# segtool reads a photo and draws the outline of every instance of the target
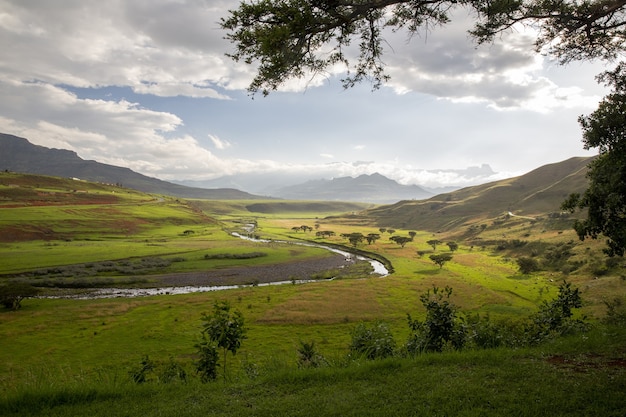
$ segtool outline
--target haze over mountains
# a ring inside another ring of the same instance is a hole
[[[129,169],[82,159],[73,151],[48,148],[30,143],[27,139],[7,134],[0,134],[0,169],[18,172],[66,177],[73,177],[91,181],[118,184],[145,192],[165,194],[185,198],[230,199],[257,199],[262,197],[231,187],[220,187],[192,186],[168,182],[142,175]],[[379,174],[363,175],[356,178],[349,177],[335,178],[331,180],[310,180],[299,184],[284,186],[285,181],[269,175],[260,181],[256,177],[257,185],[264,184],[263,197],[306,200],[351,201],[375,203],[392,203],[406,199],[413,200],[431,197],[435,194],[415,185],[402,185]],[[483,166],[487,173],[492,172],[490,168]],[[222,181],[232,181],[233,177]],[[238,178],[245,182],[246,178]]]
[[[591,158],[572,158],[558,163],[546,165],[521,176],[470,187],[455,191],[445,190],[436,193],[415,185],[402,185],[380,174],[362,175],[355,178],[343,177],[326,180],[311,180],[288,186],[274,186],[271,194],[257,195],[232,188],[202,188],[176,184],[145,176],[129,169],[82,159],[73,151],[53,149],[31,144],[27,139],[0,133],[0,169],[18,172],[76,178],[98,182],[118,184],[144,192],[164,194],[184,198],[217,199],[257,199],[270,197],[299,200],[351,201],[393,205],[379,211],[373,210],[370,215],[390,220],[389,226],[420,228],[420,220],[427,213],[437,213],[441,221],[436,224],[442,228],[449,222],[457,223],[471,217],[497,214],[505,210],[529,214],[559,211],[560,202],[573,192],[582,192],[587,185],[586,168]],[[478,174],[493,172],[488,165],[475,168]]]

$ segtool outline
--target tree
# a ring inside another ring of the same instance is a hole
[[[412,239],[410,237],[406,236],[393,236],[389,238],[389,239],[400,245],[403,249],[406,244],[407,243],[412,241]]]
[[[328,237],[335,236],[335,232],[331,231],[318,231],[317,233],[316,231],[316,236],[319,237]]]
[[[415,237],[417,233],[414,231],[409,231],[408,233],[411,238],[412,241]]]
[[[21,308],[21,304],[23,299],[36,296],[39,292],[39,289],[28,284],[16,282],[14,283],[9,283],[4,285],[0,285],[0,302],[4,307],[15,311]]]
[[[442,244],[443,242],[439,240],[435,239],[430,239],[432,240],[428,240],[426,243],[432,246],[433,250],[436,250],[437,245]]]
[[[581,241],[588,237],[595,239],[602,234],[607,238],[607,247],[604,251],[610,256],[623,256],[626,248],[626,81],[626,64],[622,63],[613,71],[607,71],[599,76],[598,80],[608,86],[613,86],[613,91],[602,100],[597,110],[588,116],[580,116],[579,121],[583,130],[584,149],[599,148],[599,155],[590,163],[587,175],[589,182],[587,190],[582,194],[573,194],[564,202],[562,207],[573,212],[577,209],[587,209],[586,219],[576,221],[574,227]]]
[[[212,342],[214,347],[223,348],[223,362],[224,379],[226,379],[226,356],[228,351],[235,355],[245,337],[246,329],[244,326],[244,319],[242,314],[238,311],[231,312],[231,307],[228,302],[223,301],[214,303],[213,314],[209,315],[205,313],[202,315],[203,325],[203,340]],[[206,353],[210,356],[210,345],[206,343]]]
[[[364,237],[366,238],[368,244],[371,244],[377,242],[375,241],[381,238],[380,234],[374,233],[370,233]]]
[[[385,74],[383,58],[385,41],[382,35],[386,29],[407,31],[410,36],[450,22],[450,16],[455,5],[463,6],[474,12],[475,26],[470,32],[478,43],[492,42],[498,34],[511,30],[516,23],[531,24],[537,31],[536,50],[543,50],[563,63],[583,59],[614,59],[626,50],[625,0],[590,0],[584,1],[540,0],[383,0],[258,0],[254,2],[243,2],[225,18],[221,19],[221,26],[228,31],[226,38],[235,45],[234,52],[229,55],[234,60],[256,65],[258,72],[248,89],[252,92],[260,91],[265,95],[290,79],[323,73],[337,64],[344,65],[348,72],[342,81],[345,88],[368,79],[376,89],[390,78]],[[352,64],[345,52],[356,40],[359,54]]]
[[[424,321],[414,320],[408,313],[407,316],[409,327],[412,333],[407,343],[407,349],[409,353],[414,354],[424,351],[430,351],[441,352],[446,343],[450,342],[457,349],[462,347],[464,343],[464,335],[461,328],[456,324],[456,306],[449,301],[453,291],[452,288],[447,286],[443,289],[434,286],[432,292],[429,290],[420,296],[420,300],[426,311],[426,317]]]
[[[448,242],[447,245],[452,252],[456,251],[457,250],[459,246],[458,243],[454,242]]]
[[[343,234],[342,233],[342,237],[346,238],[355,248],[358,244],[358,243],[362,242],[364,238],[364,234],[357,232],[353,232],[355,233]]]
[[[447,253],[443,253],[441,254],[434,254],[429,256],[430,259],[441,268],[443,268],[444,264],[451,260],[453,257],[451,254]]]

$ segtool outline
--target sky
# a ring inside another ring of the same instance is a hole
[[[451,24],[409,38],[405,32],[385,33],[386,69],[392,80],[376,91],[367,83],[345,90],[340,83],[343,67],[316,79],[292,80],[268,96],[251,95],[245,90],[254,75],[254,67],[233,61],[225,55],[233,50],[218,22],[240,3],[236,0],[0,0],[0,132],[23,137],[38,145],[75,151],[81,158],[130,168],[146,175],[170,181],[207,181],[226,176],[301,178],[325,178],[380,173],[403,184],[438,186],[462,186],[519,175],[541,166],[577,156],[590,156],[597,152],[583,149],[577,116],[591,113],[607,92],[593,77],[607,68],[598,63],[575,62],[563,67],[532,50],[533,31],[521,26],[490,44],[478,47],[467,34],[472,16],[464,9],[455,10]],[[489,175],[470,175],[462,169],[488,164],[491,169]]]

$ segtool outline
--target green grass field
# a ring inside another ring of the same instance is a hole
[[[81,193],[72,192],[73,181],[15,176],[0,182],[0,282],[19,280],[37,284],[47,279],[71,284],[78,274],[107,262],[131,267],[147,258],[177,261],[125,273],[106,268],[81,277],[81,284],[110,282],[145,285],[140,277],[156,273],[170,273],[283,263],[329,256],[323,249],[298,247],[297,256],[290,245],[254,243],[230,236],[250,222],[257,225],[255,232],[262,238],[322,242],[351,246],[341,233],[381,233],[381,238],[371,245],[360,243],[358,249],[381,255],[393,264],[394,274],[382,278],[366,277],[293,285],[246,287],[225,291],[177,295],[87,300],[27,298],[19,311],[0,310],[0,415],[25,415],[225,415],[624,415],[626,332],[598,323],[607,310],[604,302],[626,294],[623,264],[608,262],[601,253],[602,241],[578,242],[572,230],[518,218],[495,219],[484,228],[435,234],[417,230],[413,241],[400,248],[377,225],[353,214],[358,205],[305,202],[186,201],[131,192],[116,187],[81,183]],[[595,330],[534,348],[455,352],[369,362],[347,360],[351,332],[357,323],[381,320],[388,323],[396,341],[402,345],[408,336],[407,316],[424,317],[419,296],[434,285],[454,288],[452,300],[462,312],[488,314],[494,319],[515,322],[535,312],[544,301],[552,300],[564,278],[580,289],[584,304],[575,317],[587,316]],[[248,334],[236,356],[230,356],[229,381],[202,385],[192,373],[201,327],[201,315],[224,299],[245,316]],[[171,359],[187,368],[189,382],[133,384],[128,374],[147,355],[162,366]],[[296,368],[298,344],[311,340],[332,366],[310,371]],[[542,261],[542,271],[527,275],[519,273],[515,258],[531,255]],[[459,242],[452,260],[440,268],[429,259],[430,254],[451,252],[445,242]],[[205,259],[205,255],[250,253],[263,250],[266,256],[249,259]],[[337,235],[323,240],[314,234],[321,230],[333,230]],[[443,242],[434,249],[426,242],[434,238]],[[293,230],[302,225],[311,226],[312,231]],[[394,235],[407,235],[410,230],[396,230]]]

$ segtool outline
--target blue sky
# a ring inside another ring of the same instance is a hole
[[[604,69],[599,63],[575,63],[563,67],[532,51],[533,30],[519,28],[490,45],[477,47],[467,35],[470,20],[466,10],[458,9],[451,24],[410,40],[403,33],[387,33],[388,54],[384,57],[392,81],[374,93],[368,83],[344,91],[339,81],[343,68],[337,68],[322,78],[289,81],[279,93],[251,98],[245,90],[255,69],[231,61],[225,55],[231,48],[217,22],[239,2],[227,0],[68,0],[42,1],[0,0],[0,131],[24,137],[37,145],[74,150],[83,158],[126,167],[163,180],[210,180],[228,175],[280,175],[286,178],[323,178],[379,172],[402,183],[431,186],[466,185],[521,174],[545,164],[595,153],[583,150],[577,116],[591,112],[606,92],[593,78]],[[488,164],[497,174],[473,178],[451,170]]]

